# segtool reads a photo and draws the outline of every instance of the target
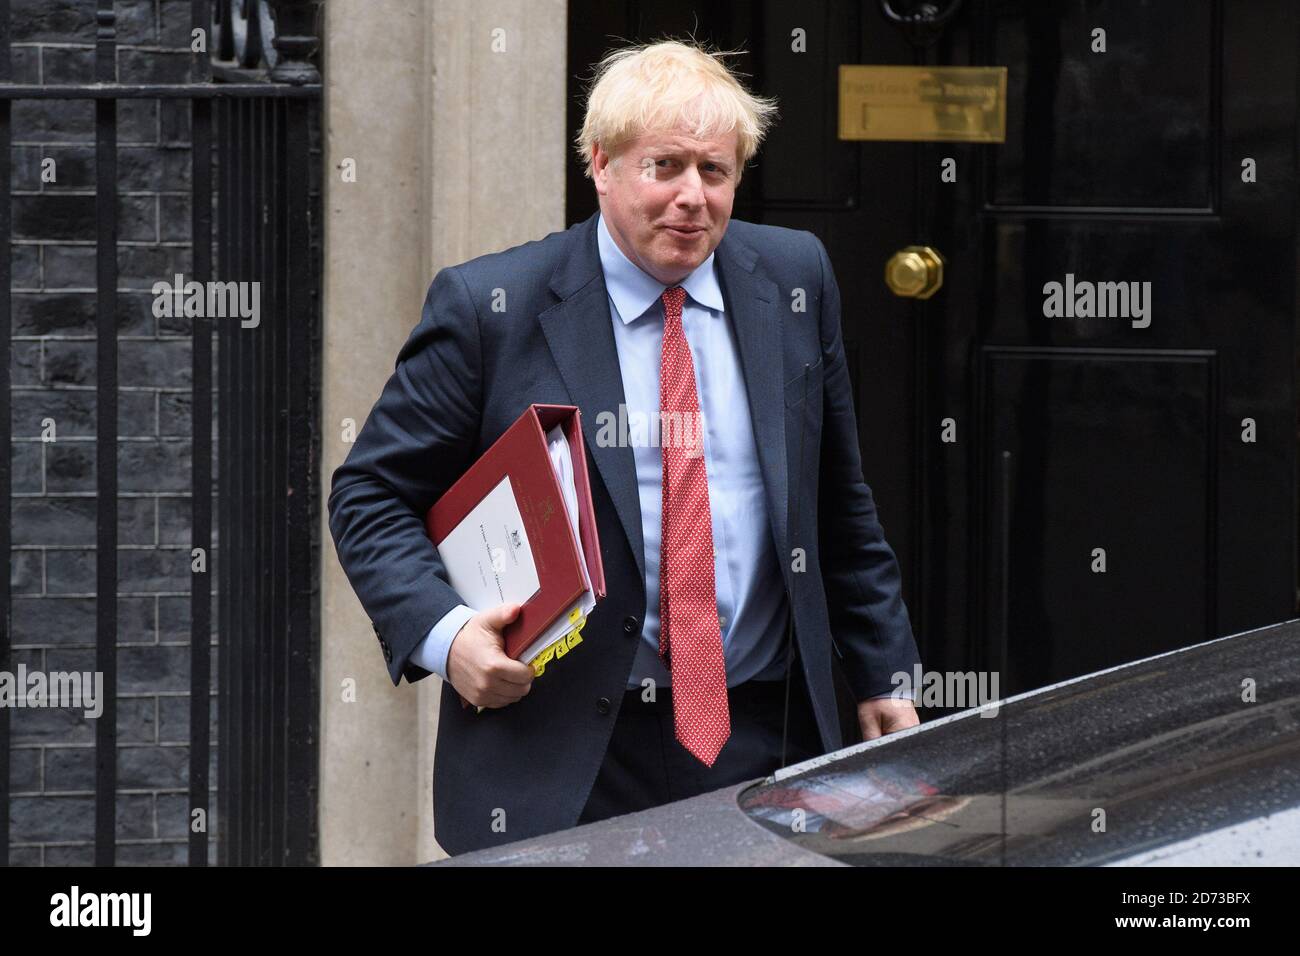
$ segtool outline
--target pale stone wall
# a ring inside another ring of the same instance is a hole
[[[351,417],[359,429],[393,367],[395,355],[419,317],[424,295],[437,269],[564,229],[564,164],[570,159],[565,127],[566,0],[332,0],[324,5],[325,244],[322,487],[328,495],[331,475],[351,447],[342,439],[342,421]],[[435,677],[393,688],[369,621],[342,573],[326,526],[322,567],[320,799],[321,859],[324,865],[411,864],[443,856],[433,833],[431,782],[440,680]],[[356,161],[357,182],[342,182],[340,166],[347,157]],[[356,681],[356,702],[343,702],[342,686],[349,677]]]

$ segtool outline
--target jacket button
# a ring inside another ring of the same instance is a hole
[[[380,633],[377,624],[371,623],[376,637],[380,643],[383,655],[386,663],[391,663],[391,651],[385,640]]]
[[[633,616],[627,616],[623,622],[623,628],[626,634],[633,635],[637,633],[639,628],[639,622],[637,618]]]
[[[602,697],[598,699],[597,704],[596,704],[598,712],[604,715],[610,713],[610,702],[608,698]]]

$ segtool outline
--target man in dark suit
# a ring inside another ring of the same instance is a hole
[[[810,233],[729,219],[735,188],[775,109],[743,89],[715,55],[679,42],[619,50],[601,63],[579,146],[599,195],[600,213],[562,233],[439,271],[393,373],[332,484],[329,522],[341,563],[371,619],[393,682],[443,676],[434,781],[435,837],[451,854],[491,846],[675,800],[769,773],[779,766],[918,723],[911,700],[891,698],[896,673],[910,675],[918,658],[902,596],[899,571],[863,479],[835,278],[823,244]],[[423,514],[530,403],[573,404],[581,410],[608,595],[587,618],[582,644],[534,681],[532,668],[504,655],[501,632],[519,606],[473,610],[461,603],[423,529]],[[835,669],[853,698],[857,726],[841,726]],[[700,427],[656,432],[669,415]]]

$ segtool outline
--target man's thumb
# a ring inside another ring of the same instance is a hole
[[[517,603],[506,603],[490,609],[484,613],[484,623],[494,630],[499,632],[507,625],[516,619],[522,606]]]

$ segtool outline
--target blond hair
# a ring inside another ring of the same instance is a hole
[[[685,122],[697,140],[738,131],[736,180],[738,184],[744,165],[753,158],[777,113],[776,99],[751,95],[722,60],[733,52],[712,51],[693,41],[666,40],[613,50],[600,62],[590,83],[584,120],[576,144],[587,178],[593,178],[592,148],[597,142],[610,155],[644,132],[670,130]]]

